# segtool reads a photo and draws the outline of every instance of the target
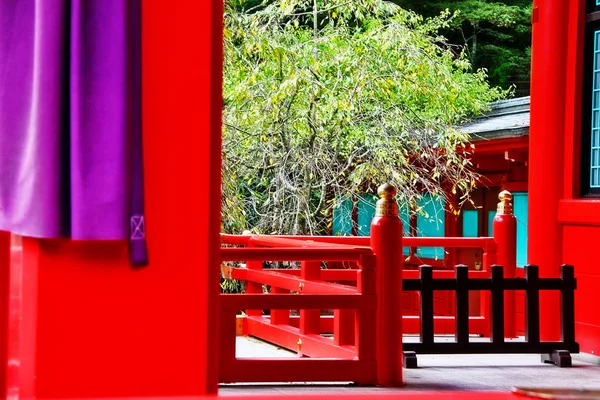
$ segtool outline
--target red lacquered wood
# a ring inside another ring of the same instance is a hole
[[[507,215],[501,215],[497,214],[494,219],[493,224],[493,233],[498,245],[497,256],[497,263],[503,267],[504,275],[505,278],[514,278],[516,275],[516,219],[513,214]],[[510,338],[516,337],[515,318],[515,291],[504,291],[505,306],[504,317],[505,331],[505,337]]]
[[[343,236],[303,236],[299,235],[263,236],[248,236],[222,235],[221,236],[224,244],[233,244],[244,245],[250,242],[250,238],[265,238],[260,240],[268,241],[272,238],[292,239],[298,242],[298,247],[304,241],[309,240],[315,243],[328,243],[345,245],[362,248],[371,246],[371,237]],[[441,237],[437,238],[421,237],[405,237],[403,245],[409,247],[435,247],[464,248],[487,248],[495,245],[494,239],[490,237],[478,237],[474,238],[454,237]],[[290,243],[291,247],[296,247],[294,243]]]
[[[262,261],[258,260],[259,261],[246,261],[246,269],[235,268],[231,269],[233,279],[242,279],[247,281],[246,290],[246,294],[263,294],[263,287],[262,282],[248,281],[246,273],[253,272],[259,272],[263,269],[262,265]],[[247,315],[252,316],[262,316],[262,309],[246,309]]]
[[[22,318],[12,342],[18,350],[13,365],[18,365],[19,383],[13,388],[20,398],[69,398],[171,396],[215,394],[217,389],[219,287],[220,163],[222,44],[222,2],[187,0],[164,2],[142,0],[143,125],[146,223],[150,262],[148,268],[134,269],[129,262],[127,241],[77,242],[62,240],[23,240],[22,283]]]
[[[246,270],[244,275],[247,282],[258,282],[262,284],[274,286],[283,289],[309,294],[358,293],[357,289],[349,286],[321,281],[310,281],[288,274],[271,272],[267,270],[260,271],[250,270]]]
[[[301,291],[303,293],[358,293],[355,288],[343,287],[339,285],[311,282],[311,280],[316,280],[320,279],[321,270],[319,261],[303,261],[301,264],[301,278],[305,281],[304,286]],[[300,332],[305,335],[312,334],[320,334],[320,318],[321,310],[311,309],[313,310],[300,310]],[[323,291],[326,289],[332,291]]]
[[[271,319],[270,317],[270,322],[275,325],[289,325],[290,314],[290,310],[272,309],[270,313]],[[275,286],[271,286],[271,294],[284,294],[289,293],[289,290],[285,290]]]
[[[219,321],[219,363],[229,363],[236,359],[236,310],[220,310]]]
[[[455,316],[434,316],[434,324],[435,334],[455,334]],[[471,316],[469,319],[469,334],[485,335],[489,330],[489,322],[484,316]],[[420,316],[411,316],[405,315],[403,318],[403,334],[418,334],[420,331]],[[320,333],[333,333],[334,325],[334,320],[332,316],[321,316],[320,323]],[[299,316],[290,316],[290,326],[299,327]],[[370,342],[375,342],[371,340]]]
[[[272,359],[239,359],[227,366],[225,370],[221,371],[220,382],[264,382],[266,377],[273,382],[315,382],[330,381],[347,382],[351,381],[367,383],[375,381],[375,363],[371,360],[362,361],[358,360],[295,358],[288,359],[282,358]]]
[[[434,330],[435,334],[455,334],[455,316],[434,316]],[[469,334],[485,335],[489,330],[489,321],[485,318],[481,316],[469,317]],[[416,334],[420,333],[420,316],[403,316],[403,334]]]
[[[303,261],[345,261],[358,260],[362,254],[367,254],[371,253],[371,248],[303,248],[290,247],[286,248],[221,248],[220,252],[222,261]]]
[[[403,384],[402,373],[403,358],[402,353],[402,318],[398,318],[402,315],[401,299],[402,273],[404,257],[402,251],[403,242],[402,231],[402,221],[396,216],[376,216],[371,222],[371,245],[376,255],[377,290],[376,341],[377,348],[376,353],[378,384],[389,386],[399,386]],[[391,319],[390,316],[399,316]]]
[[[353,359],[357,356],[353,345],[343,346],[336,345],[331,338],[327,338],[323,337],[318,334],[304,334],[298,329],[290,326],[282,325],[274,325],[269,323],[268,318],[252,317],[247,319],[247,323],[248,335],[257,337],[268,342],[295,352],[301,355],[317,358],[330,358]]]
[[[562,198],[565,168],[564,149],[567,50],[569,46],[569,3],[575,3],[562,0],[534,0],[537,17],[532,26],[531,105],[529,167],[529,185],[528,234],[531,239],[528,243],[528,262],[539,266],[540,277],[558,277],[562,256],[562,231],[557,219],[558,213],[558,201]],[[540,327],[541,339],[547,341],[558,340],[560,319],[554,317],[559,309],[559,295],[553,291],[541,291],[540,296]]]
[[[221,296],[221,305],[222,309],[236,310],[251,309],[257,310],[270,309],[343,309],[375,309],[377,301],[375,296],[355,294],[332,294],[328,295],[312,294],[302,295],[284,294],[226,294]]]
[[[11,245],[11,236],[9,232],[0,231],[0,396],[6,398],[6,394],[7,384],[6,379],[7,375],[8,357],[9,313],[10,279]]]
[[[252,244],[256,247],[283,248],[289,247],[312,248],[343,248],[352,249],[357,247],[356,245],[346,244],[340,244],[328,242],[322,242],[311,240],[309,236],[297,236],[293,238],[265,235],[255,235],[250,237],[248,243]],[[369,249],[371,249],[367,246],[361,246]]]
[[[355,310],[334,310],[334,343],[341,346],[346,345],[353,345],[355,342]]]
[[[455,272],[452,270],[433,270],[433,278],[436,279],[442,278],[449,279],[453,279],[455,276]],[[403,279],[419,279],[419,270],[402,270]],[[477,279],[478,278],[484,278],[489,277],[488,272],[483,271],[469,270],[469,278]]]
[[[600,199],[579,199],[575,200],[571,199],[564,199],[559,202],[558,213],[558,221],[565,225],[575,225],[600,226]]]

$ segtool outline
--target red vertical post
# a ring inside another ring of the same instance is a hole
[[[369,360],[376,363],[376,314],[377,310],[367,309],[361,309],[355,311],[355,335],[356,355],[358,359],[364,361]],[[377,258],[373,255],[363,255],[358,265],[359,270],[357,273],[357,290],[364,296],[373,296],[377,294],[376,285],[376,266]],[[377,382],[376,366],[368,378],[358,384],[373,384]]]
[[[481,333],[486,337],[489,337],[491,332],[491,324],[490,317],[491,313],[490,308],[490,292],[485,290],[480,290],[480,315],[484,318],[485,324],[484,323],[485,331]],[[488,279],[490,277],[491,265],[496,264],[496,245],[492,250],[488,247],[484,249],[484,252],[482,256],[483,271]]]
[[[262,284],[253,282],[247,282],[246,287],[246,293],[251,294],[259,294],[263,293],[263,289]],[[247,261],[246,268],[252,270],[261,270],[263,269],[262,265],[262,261]],[[258,317],[262,316],[262,310],[246,310],[246,315],[254,317]],[[249,239],[247,247],[254,247],[254,244],[252,243],[252,239]],[[244,234],[248,233],[245,230]]]
[[[401,304],[403,259],[402,248],[402,223],[398,216],[398,206],[395,200],[396,190],[391,184],[384,184],[377,189],[380,199],[377,203],[375,216],[371,224],[371,245],[377,257],[376,268],[377,294],[378,303],[377,314],[376,351],[378,384],[388,386],[398,386],[403,384],[402,371],[403,360],[402,345],[402,313]]]
[[[493,222],[493,235],[497,243],[497,263],[504,267],[504,278],[515,278],[516,274],[516,219],[514,215],[511,202],[513,197],[511,193],[505,190],[500,193],[498,206],[496,215]],[[504,311],[505,337],[510,338],[516,337],[515,316],[516,318],[515,303],[515,291],[510,290],[504,292],[505,306]]]
[[[562,227],[558,220],[558,203],[562,196],[565,167],[564,160],[565,150],[565,128],[566,92],[567,54],[570,44],[569,6],[571,2],[563,0],[534,0],[532,31],[531,97],[531,114],[529,144],[529,173],[528,200],[531,205],[528,210],[528,262],[539,266],[540,277],[559,277],[562,260]],[[541,291],[540,296],[540,338],[545,341],[558,340],[560,336],[560,318],[555,317],[560,307],[560,297],[556,291]]]
[[[11,236],[9,232],[0,231],[0,397],[6,398],[6,383],[8,359],[8,331],[10,279],[11,240]]]
[[[299,328],[301,334],[320,334],[320,318],[321,310],[300,310],[300,321]],[[320,280],[320,261],[303,261],[301,267],[301,278],[307,280]],[[299,289],[300,293],[302,290],[300,287]]]
[[[290,315],[290,310],[286,310],[272,309],[271,312],[271,324],[278,325],[289,325]],[[289,290],[285,290],[277,287],[271,287],[271,294],[289,294]]]

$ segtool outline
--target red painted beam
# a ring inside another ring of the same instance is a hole
[[[372,252],[370,246],[363,246],[357,247],[356,245],[314,241],[310,239],[310,236],[298,236],[290,238],[266,235],[254,235],[248,240],[248,244],[257,247],[283,248],[288,247],[294,247],[298,246],[304,248],[341,248],[352,249],[359,248],[368,252]]]
[[[439,335],[443,334],[448,335],[455,334],[455,316],[436,316],[434,319],[434,334]],[[469,333],[472,334],[485,335],[489,330],[489,323],[483,316],[477,316],[473,317],[469,317]],[[420,316],[403,316],[403,334],[416,334],[420,333]]]
[[[455,316],[434,316],[434,330],[435,334],[455,334]],[[489,330],[489,321],[482,316],[471,316],[469,319],[469,333],[485,335]],[[420,316],[403,316],[403,334],[418,334],[420,331]],[[334,321],[333,316],[321,316],[320,325],[321,329],[321,333],[333,333]],[[299,327],[299,316],[290,316],[290,326]]]
[[[316,334],[301,334],[299,329],[288,325],[277,325],[269,323],[269,319],[258,317],[247,317],[247,331],[249,336],[253,336],[308,357],[321,358],[356,359],[355,349],[353,345],[343,346],[335,345],[332,339],[323,337]]]
[[[321,270],[321,276],[323,281],[356,281],[358,270]],[[263,279],[251,279],[250,276],[258,271],[253,271],[243,268],[237,268],[224,266],[225,275],[234,279],[241,280],[245,280],[255,282],[261,282],[265,284],[272,284]],[[300,269],[294,269],[286,270],[280,269],[275,270],[266,270],[262,273],[266,275],[271,274],[277,274],[277,277],[288,275],[292,275],[296,276],[300,274]],[[455,274],[453,270],[433,270],[433,278],[454,278]],[[483,271],[469,270],[469,278],[484,278],[489,277],[489,271]],[[403,270],[403,278],[408,279],[419,279],[419,270]],[[344,289],[338,292],[337,290],[329,293],[356,293],[356,289],[346,286],[340,286]],[[306,282],[305,285],[312,284],[319,284],[319,282]],[[297,284],[289,290],[297,290]],[[303,281],[298,278],[293,281],[298,282]],[[304,293],[306,293],[307,286],[304,286]]]
[[[408,247],[438,247],[461,248],[482,248],[495,247],[495,242],[493,238],[487,237],[470,238],[456,237],[442,237],[438,238],[418,237],[403,237],[403,246]],[[297,241],[310,239],[315,242],[361,246],[357,249],[364,251],[363,248],[370,246],[370,237],[342,236],[290,236],[273,236],[279,238],[293,238]],[[223,243],[228,244],[239,244],[237,245],[247,244],[251,236],[221,235]],[[222,254],[237,254],[235,253],[223,253],[223,250],[237,250],[239,249],[222,248]],[[229,261],[242,261],[244,260],[232,259]],[[284,260],[274,260],[278,262]],[[294,262],[299,260],[290,260]],[[352,260],[357,260],[353,257]],[[223,259],[224,261],[230,259]]]
[[[252,260],[261,261],[360,261],[361,255],[372,253],[371,248],[310,248],[290,247],[288,248],[278,248],[274,249],[266,248],[220,248],[221,261],[248,261]]]
[[[358,293],[357,289],[353,287],[325,282],[307,280],[287,274],[268,271],[245,270],[245,280],[251,282],[260,283],[273,286],[278,288],[310,294],[331,294]]]
[[[231,382],[320,382],[324,381],[341,382],[357,382],[361,384],[371,384],[376,382],[376,366],[373,360],[352,360],[297,358],[286,359],[282,358],[268,359],[238,359],[233,362],[220,365],[220,382],[224,383]]]
[[[221,308],[231,310],[254,310],[277,309],[317,309],[321,310],[326,309],[376,309],[376,295],[346,294],[325,295],[319,294],[298,294],[300,295],[286,294],[221,294]]]
[[[455,278],[455,274],[454,270],[433,270],[433,278],[436,279],[443,278],[447,278],[451,279]],[[487,278],[490,276],[488,271],[483,271],[469,270],[469,278]],[[419,279],[419,270],[403,270],[403,279]]]
[[[321,269],[320,275],[322,281],[356,281],[358,269]],[[281,274],[286,274],[296,276],[300,276],[301,270],[299,269],[268,269],[264,271],[275,272]],[[230,269],[235,270],[240,270],[246,271],[242,268],[222,267],[227,271]],[[237,275],[241,277],[231,276],[236,279],[244,280],[246,275],[244,274]],[[231,273],[235,275],[236,271]]]

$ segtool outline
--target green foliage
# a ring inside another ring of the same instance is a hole
[[[427,17],[431,17],[448,10],[454,14],[450,29],[444,29],[444,34],[448,36],[450,42],[466,47],[469,54],[469,58],[475,68],[484,68],[489,71],[490,81],[493,85],[508,87],[512,84],[516,85],[520,93],[529,94],[531,28],[531,20],[532,0],[499,0],[495,1],[481,0],[391,0],[403,7],[413,10]]]
[[[489,86],[484,70],[473,71],[467,56],[446,43],[438,31],[451,28],[453,20],[448,12],[428,20],[391,4],[376,0],[309,0],[278,0],[246,10],[240,7],[240,1],[229,2],[225,18],[224,120],[223,147],[224,155],[223,218],[225,231],[238,232],[253,226],[258,232],[296,234],[327,233],[335,200],[355,196],[384,182],[395,183],[402,199],[415,203],[424,192],[444,197],[446,190],[464,194],[463,201],[476,183],[467,158],[469,138],[454,128],[464,120],[485,110],[489,102],[505,97],[508,93]]]

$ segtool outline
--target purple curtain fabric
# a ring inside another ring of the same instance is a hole
[[[143,211],[143,186],[141,136],[141,65],[140,0],[0,0],[0,230],[8,230],[24,236],[47,238],[65,237],[80,240],[111,240],[130,239],[132,262],[135,266],[147,263]]]

